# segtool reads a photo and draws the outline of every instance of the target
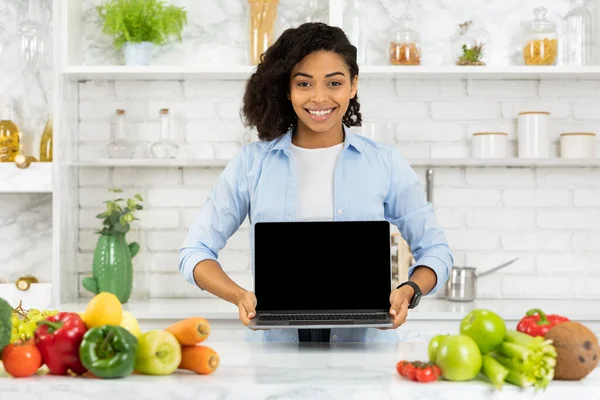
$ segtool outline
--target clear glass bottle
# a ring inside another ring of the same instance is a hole
[[[9,96],[5,96],[2,100],[2,112],[0,122],[0,162],[13,162],[19,151],[21,142],[19,128],[13,120],[13,99]]]
[[[126,111],[119,109],[116,112],[115,123],[112,140],[108,144],[107,151],[109,158],[133,158],[135,153],[135,145],[127,140],[126,139],[124,124],[124,116]]]
[[[151,152],[154,158],[176,158],[179,148],[173,141],[170,134],[169,111],[168,109],[161,109],[159,113],[160,115],[160,138],[159,142],[154,143],[151,147]]]
[[[26,65],[30,68],[34,68],[39,67],[43,59],[45,43],[45,36],[44,28],[41,22],[41,9],[40,0],[29,0],[28,13],[26,18],[21,22],[19,32],[21,39],[21,54]]]
[[[570,0],[570,4],[571,8],[565,17],[566,23],[566,61],[567,65],[583,66],[592,64],[592,17],[591,13],[587,8],[588,0]]]
[[[556,65],[558,57],[558,36],[556,24],[546,18],[547,9],[543,7],[534,8],[534,19],[528,23],[523,43],[523,58],[525,65]]]
[[[361,12],[359,5],[359,0],[348,0],[348,7],[344,10],[343,19],[343,29],[349,40],[357,49],[357,61],[359,66],[368,64],[366,54],[367,50],[366,21],[364,12]]]
[[[469,20],[459,25],[458,33],[453,38],[453,55],[455,64],[461,66],[484,66],[488,64],[491,51],[491,42],[489,33],[481,26]]]
[[[408,16],[400,19],[400,24],[401,28],[392,35],[389,48],[389,60],[392,65],[421,65],[421,56],[420,39],[419,34],[416,30],[412,29],[412,19]]]
[[[40,151],[39,158],[40,162],[53,162],[53,121],[51,116],[47,122],[44,128],[41,139],[40,144]]]

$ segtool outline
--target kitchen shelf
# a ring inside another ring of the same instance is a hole
[[[441,159],[430,158],[428,159],[418,159],[408,160],[413,167],[541,167],[539,168],[548,167],[600,167],[600,159],[586,159],[576,160],[555,158],[557,159],[524,159],[518,158],[496,159],[487,159],[457,158]]]
[[[157,168],[166,167],[225,167],[229,161],[228,159],[98,159],[96,160],[79,160],[75,161],[70,165],[81,167],[153,167]]]
[[[16,287],[15,283],[2,283],[0,286],[0,297],[9,303],[10,306],[14,308],[18,306],[21,301],[23,309],[29,309],[33,308],[41,310],[49,309],[53,308],[52,299],[52,283],[32,283],[28,289],[24,291],[21,290]]]
[[[224,67],[220,68],[205,68],[201,66],[70,66],[64,71],[64,75],[73,81],[102,80],[185,80],[189,79],[224,80],[246,80],[254,70],[255,66],[242,66],[231,68]]]
[[[464,79],[477,80],[555,80],[587,80],[600,79],[600,66],[577,67],[549,66],[414,66],[400,66],[383,65],[360,67],[360,78],[374,80],[381,79],[458,80]],[[70,81],[104,80],[246,80],[255,71],[255,66],[222,67],[186,66],[68,66],[63,73]]]
[[[18,168],[15,163],[0,163],[0,193],[52,193],[52,163],[40,162],[31,163],[28,168],[22,169]]]
[[[429,158],[427,159],[408,159],[409,163],[414,167],[525,167],[570,167],[574,168],[579,167],[600,167],[600,158],[596,159],[570,160],[572,159],[522,159],[518,158],[496,159],[449,158]],[[96,160],[89,160],[75,161],[70,165],[81,167],[95,168],[106,167],[146,167],[150,168],[189,167],[201,167],[216,168],[225,167],[229,161],[228,159],[167,159],[163,160],[159,159],[100,159]]]

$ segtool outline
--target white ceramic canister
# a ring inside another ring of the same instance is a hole
[[[472,135],[472,158],[506,158],[508,155],[508,134],[503,132],[477,132]]]
[[[596,158],[596,133],[580,132],[570,132],[561,134],[560,139],[560,154],[561,158],[570,159],[583,159]]]
[[[550,113],[542,111],[528,111],[519,113],[518,118],[518,154],[519,158],[550,158]]]

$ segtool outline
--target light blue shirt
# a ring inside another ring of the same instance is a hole
[[[430,294],[437,292],[446,282],[454,261],[444,233],[440,227],[431,204],[427,201],[418,176],[394,145],[381,143],[353,133],[345,128],[345,142],[335,167],[333,220],[386,220],[397,227],[410,246],[416,262],[409,270],[409,277],[418,265],[429,266],[437,275],[437,283]],[[217,261],[219,252],[248,216],[250,224],[250,249],[254,244],[253,226],[258,221],[294,221],[296,214],[296,194],[297,180],[293,169],[291,145],[292,130],[284,135],[269,142],[255,142],[244,146],[227,165],[217,181],[211,193],[192,223],[187,236],[180,250],[180,272],[188,282],[196,286],[193,274],[194,267],[203,260],[210,259]],[[342,342],[399,341],[399,336],[395,330],[382,330],[374,328],[332,328],[331,333],[331,342]],[[247,340],[298,342],[298,329],[272,329],[265,331],[248,331]]]

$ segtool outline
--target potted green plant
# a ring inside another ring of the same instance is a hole
[[[187,24],[187,11],[182,7],[167,4],[161,0],[107,0],[96,8],[102,23],[102,32],[112,37],[114,47],[119,50],[123,49],[125,62],[126,65],[149,65],[150,57],[155,46],[161,46],[166,44],[174,38],[181,43],[183,26]]]
[[[133,285],[133,259],[140,249],[139,244],[135,242],[127,243],[126,235],[130,230],[130,225],[133,221],[139,220],[133,213],[144,208],[140,203],[144,200],[140,194],[136,194],[133,198],[128,198],[124,206],[120,204],[126,200],[122,198],[104,201],[106,205],[106,210],[95,217],[103,220],[103,228],[96,232],[100,235],[97,241],[93,257],[92,276],[83,279],[82,284],[84,288],[94,294],[105,292],[113,293],[123,304],[127,303],[131,294]],[[122,189],[108,189],[115,193],[121,193]]]

